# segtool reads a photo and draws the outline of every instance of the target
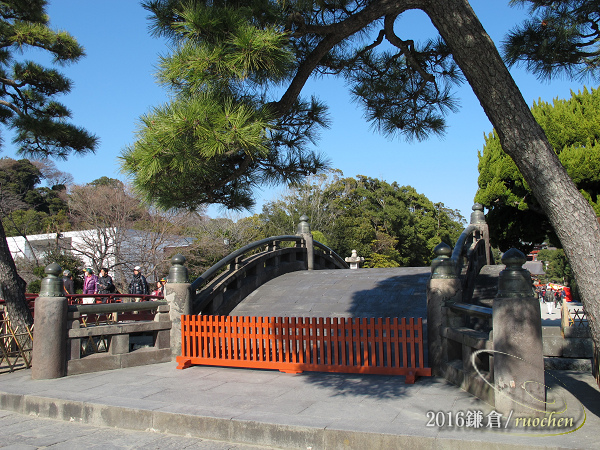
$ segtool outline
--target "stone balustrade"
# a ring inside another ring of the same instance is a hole
[[[67,375],[71,375],[171,361],[170,337],[171,321],[169,315],[170,306],[164,302],[157,302],[151,301],[138,303],[85,305],[79,306],[70,306],[68,311],[67,350]],[[156,310],[153,321],[113,322],[109,320],[105,323],[90,323],[89,317],[102,315],[108,317],[124,312],[139,312],[145,310]],[[86,346],[97,346],[103,343],[105,351],[84,356],[81,351]]]
[[[40,296],[36,299],[34,312],[35,320],[32,359],[32,379],[51,379],[76,374],[171,361],[169,304],[163,301],[154,301],[134,303],[119,303],[80,305],[68,305],[64,293],[60,276],[62,269],[54,262],[45,269],[47,275],[42,281]],[[145,311],[146,310],[157,310],[153,320],[118,322],[115,317],[120,313]],[[143,337],[147,340],[147,344],[136,350],[130,340]],[[82,349],[91,347],[96,347],[94,352],[83,352]],[[103,347],[101,352],[97,352],[99,346]],[[101,315],[104,320],[97,320]]]
[[[470,303],[477,275],[485,263],[489,264],[491,260],[482,213],[479,205],[475,205],[471,221],[452,252],[447,244],[442,243],[435,249],[436,257],[431,265],[432,275],[428,285],[428,337],[429,363],[435,375],[442,376],[471,393],[494,405],[497,411],[535,414],[544,409],[545,394],[544,385],[544,367],[541,332],[541,317],[539,303],[533,294],[530,273],[522,267],[526,260],[525,255],[513,248],[504,254],[502,260],[506,267],[500,274],[498,280],[498,291],[491,308]]]

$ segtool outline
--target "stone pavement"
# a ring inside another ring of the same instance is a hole
[[[270,371],[197,366],[177,371],[175,362],[154,365],[72,376],[53,380],[31,380],[29,369],[3,375],[0,380],[0,409],[24,414],[23,421],[33,417],[57,419],[82,425],[82,433],[102,438],[104,432],[89,432],[89,427],[109,427],[148,433],[144,438],[155,442],[160,433],[268,447],[301,449],[446,448],[475,449],[491,444],[496,448],[595,448],[600,440],[600,395],[590,373],[558,372],[549,374],[547,383],[558,402],[566,401],[567,411],[563,416],[573,418],[573,427],[557,430],[537,430],[515,427],[514,418],[502,429],[485,427],[492,408],[439,378],[421,378],[413,385],[405,385],[402,377],[314,373],[294,375]],[[483,413],[482,429],[460,425],[460,418],[478,411]],[[27,431],[28,426],[17,425],[15,431]],[[571,434],[555,435],[581,426]],[[565,385],[565,389],[551,375],[557,376]],[[453,427],[448,426],[448,416],[453,420]],[[59,437],[64,434],[56,428]],[[57,438],[37,436],[51,440]]]
[[[195,438],[249,445],[298,449],[390,449],[403,448],[426,449],[436,448],[479,449],[485,445],[498,449],[541,448],[597,448],[600,441],[600,393],[593,377],[587,372],[547,371],[548,401],[564,412],[554,418],[572,419],[573,426],[549,428],[503,416],[498,423],[493,421],[493,408],[439,378],[421,378],[413,385],[404,385],[404,377],[320,373],[284,374],[276,371],[197,366],[177,371],[175,362],[67,377],[53,380],[31,380],[30,370],[22,370],[0,376],[0,410],[9,411],[6,421],[18,423],[10,426],[0,418],[0,429],[5,424],[17,434],[40,427],[48,432],[32,432],[33,446],[36,436],[50,441],[72,433],[88,434],[103,448],[128,448],[139,432],[139,444],[170,446],[171,439]],[[425,272],[403,273],[378,269],[379,273],[348,271],[336,283],[323,281],[320,298],[308,293],[306,275],[300,283],[278,277],[291,285],[283,292],[305,292],[304,299],[311,315],[375,315],[390,308],[408,312],[407,316],[420,315],[411,312],[424,310],[424,283],[409,284],[408,279],[426,281]],[[27,425],[31,418],[47,418],[71,422],[74,431],[62,431],[61,422],[49,428],[57,430],[54,435],[37,422]],[[280,308],[273,316],[296,307],[292,296],[273,297],[271,306]],[[335,289],[344,290],[349,301],[336,296]],[[256,302],[250,298],[247,306],[256,310]],[[69,446],[61,440],[56,445]],[[379,287],[386,293],[376,294]]]
[[[48,448],[55,450],[84,448],[95,449],[130,449],[159,450],[168,449],[239,450],[259,450],[268,448],[262,447],[207,440],[196,438],[170,435],[140,431],[132,431],[115,428],[101,427],[95,427],[72,422],[38,418],[0,410],[0,447],[7,450],[30,450]]]

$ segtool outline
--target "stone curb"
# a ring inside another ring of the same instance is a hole
[[[161,433],[236,443],[256,445],[286,449],[310,449],[314,450],[327,449],[408,448],[417,450],[438,448],[464,450],[479,450],[484,446],[492,445],[497,450],[515,450],[550,447],[479,441],[469,441],[449,438],[362,432],[325,428],[287,425],[229,418],[219,418],[105,405],[101,404],[28,395],[0,392],[0,409],[25,415],[85,424],[93,426]]]

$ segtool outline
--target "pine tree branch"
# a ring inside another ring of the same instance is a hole
[[[314,70],[324,57],[337,45],[344,40],[380,18],[390,14],[398,15],[407,10],[422,7],[425,0],[405,0],[400,3],[394,0],[379,0],[368,4],[365,8],[344,20],[340,22],[326,26],[327,33],[315,48],[299,66],[295,75],[287,90],[278,102],[272,102],[270,106],[274,114],[280,116],[289,110],[298,97],[303,87]]]
[[[19,115],[21,116],[24,115],[24,112],[22,111],[12,103],[8,102],[4,100],[0,100],[0,105],[6,106],[7,107],[11,109]]]

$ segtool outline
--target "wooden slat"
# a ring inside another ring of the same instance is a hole
[[[194,364],[219,365],[224,366],[275,369],[287,372],[299,372],[303,370],[349,373],[405,375],[408,383],[416,376],[431,376],[431,369],[424,367],[422,320],[390,318],[331,318],[273,317],[182,316],[182,354],[177,360],[181,369]]]

